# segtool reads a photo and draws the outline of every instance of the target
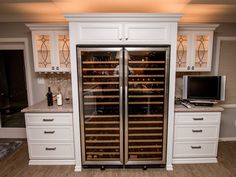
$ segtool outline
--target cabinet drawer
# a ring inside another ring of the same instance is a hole
[[[175,142],[174,145],[174,156],[175,158],[180,157],[216,157],[217,152],[218,142],[217,141],[214,141],[210,142]]]
[[[67,140],[72,141],[73,139],[73,133],[72,126],[55,126],[57,127],[49,126],[44,126],[46,127],[38,126],[28,126],[27,129],[27,134],[28,140],[51,140],[56,141]]]
[[[72,125],[72,114],[70,113],[26,113],[25,116],[26,120],[26,124],[27,126],[32,125],[66,125]]]
[[[175,135],[174,139],[177,140],[189,140],[194,139],[207,140],[211,139],[218,140],[219,130],[219,126],[217,125],[206,125],[208,126],[200,125],[176,125],[175,128]]]
[[[219,124],[220,122],[221,113],[219,112],[209,112],[205,113],[201,112],[193,112],[189,113],[185,112],[183,113],[175,113],[175,124],[205,124],[203,125],[210,124]]]
[[[74,147],[72,143],[70,144],[65,144],[67,143],[61,144],[38,144],[30,143],[29,145],[29,149],[30,159],[52,159],[74,159]]]

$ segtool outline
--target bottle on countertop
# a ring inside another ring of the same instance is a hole
[[[63,103],[62,94],[59,87],[58,88],[57,101],[57,105],[60,106],[62,106]]]
[[[46,95],[47,97],[47,105],[49,106],[53,106],[53,95],[51,91],[51,89],[52,88],[48,87],[48,91]]]

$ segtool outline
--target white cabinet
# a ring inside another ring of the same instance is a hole
[[[168,35],[170,32],[170,23],[126,23],[122,22],[118,23],[108,23],[102,22],[104,23],[82,23],[78,24],[77,28],[79,32],[78,33],[78,38],[79,44],[166,44],[170,43],[170,35]]]
[[[26,125],[26,130],[28,143],[29,157],[30,159],[29,164],[38,165],[44,165],[52,164],[56,165],[63,164],[75,164],[74,157],[74,141],[73,136],[72,117],[72,113],[25,113]]]
[[[34,64],[35,72],[69,72],[70,70],[70,48],[69,35],[68,31],[67,26],[46,25],[36,24],[30,24],[26,25],[32,30],[33,56],[34,54]]]
[[[214,29],[219,25],[180,25],[178,30],[177,45],[177,54],[176,63],[177,71],[189,72],[202,71],[211,71],[212,54],[213,40],[213,35]]]
[[[219,134],[220,121],[221,117],[221,112],[176,112],[175,115],[174,138],[173,164],[174,163],[204,163],[217,162],[217,153]]]

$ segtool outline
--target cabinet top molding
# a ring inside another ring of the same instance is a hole
[[[194,31],[198,30],[196,31],[213,31],[220,25],[218,24],[178,24],[178,30],[183,30]]]
[[[68,21],[73,22],[105,22],[103,21],[112,22],[136,22],[134,21],[141,22],[177,22],[182,16],[182,14],[178,13],[174,14],[170,14],[152,13],[87,13],[80,13],[78,14],[64,14],[65,17]]]
[[[52,23],[30,23],[28,24],[24,24],[32,31],[42,30],[45,31],[51,31],[64,30],[68,30],[69,28],[67,23],[63,23],[59,24],[55,23],[56,24]]]

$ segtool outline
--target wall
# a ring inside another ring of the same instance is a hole
[[[37,83],[37,79],[39,76],[38,74],[34,72],[33,63],[32,43],[31,38],[31,33],[29,29],[23,24],[25,23],[0,23],[0,38],[27,38],[29,42],[29,46],[30,54],[29,52],[30,60],[30,73],[32,78],[31,83],[32,81],[33,91],[33,103],[35,103],[41,101],[41,100],[46,98],[45,95],[47,86],[45,85],[47,84],[39,84]]]

